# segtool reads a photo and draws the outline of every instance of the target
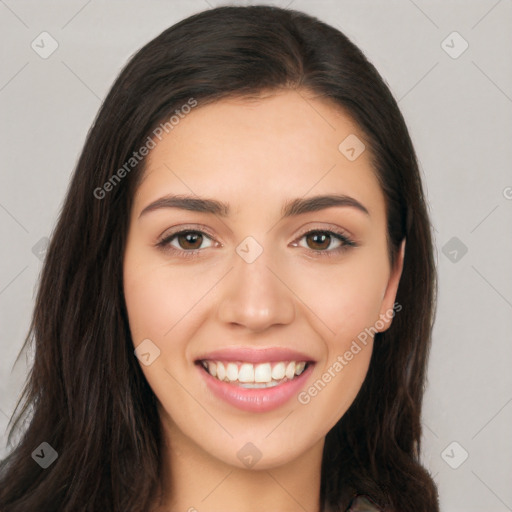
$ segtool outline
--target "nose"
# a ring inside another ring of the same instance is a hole
[[[270,258],[269,251],[264,250],[262,254],[252,263],[248,263],[236,255],[232,271],[228,273],[223,284],[218,312],[218,319],[225,324],[237,325],[254,332],[261,332],[275,325],[283,325],[291,323],[295,317],[295,310],[294,295],[286,278],[285,272],[281,272],[278,265]]]

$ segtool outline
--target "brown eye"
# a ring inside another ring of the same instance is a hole
[[[176,232],[164,237],[157,245],[164,250],[167,250],[175,254],[180,253],[185,256],[191,256],[196,254],[204,248],[208,248],[212,246],[212,239],[203,232],[194,230],[181,230],[183,231]],[[210,245],[203,246],[206,241]]]
[[[308,242],[308,247],[314,250],[324,250],[329,248],[332,238],[330,234],[323,232],[313,232],[304,236]]]
[[[195,232],[189,231],[191,232],[184,232],[179,234],[175,236],[178,241],[180,248],[187,250],[195,250],[200,248],[203,240],[203,236],[200,232]]]
[[[358,245],[344,233],[327,230],[312,230],[300,236],[300,246],[311,250],[314,255],[319,256],[334,256],[343,252],[352,247],[356,247]],[[305,245],[301,244],[303,239],[305,239]]]

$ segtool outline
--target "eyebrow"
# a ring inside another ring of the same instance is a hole
[[[229,204],[213,199],[187,195],[167,195],[156,200],[145,207],[139,215],[139,218],[148,213],[163,208],[176,208],[191,211],[218,215],[222,217],[228,217],[230,214],[230,208]],[[368,215],[370,214],[366,207],[354,198],[346,195],[338,194],[331,194],[329,195],[320,195],[307,198],[298,198],[286,201],[282,209],[282,217],[285,218],[318,211],[332,207],[352,207]]]

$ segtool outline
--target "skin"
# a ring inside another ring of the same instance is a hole
[[[313,384],[344,354],[359,334],[386,316],[381,332],[388,328],[402,268],[404,244],[392,269],[387,254],[385,200],[371,165],[368,147],[355,161],[349,161],[337,148],[350,133],[363,140],[363,134],[348,116],[328,101],[310,96],[303,90],[268,94],[257,101],[233,98],[193,109],[149,154],[145,176],[134,198],[124,262],[124,290],[134,347],[149,338],[161,352],[149,366],[140,365],[158,400],[164,435],[162,485],[164,506],[152,510],[200,511],[320,510],[320,470],[325,436],[354,401],[367,373],[373,345],[372,338],[332,380],[304,406],[294,397],[278,409],[262,413],[243,411],[210,394],[193,361],[202,353],[233,346],[294,348],[308,354],[317,362],[304,390]],[[145,206],[170,192],[212,198],[229,203],[232,212],[229,217],[162,207],[138,217]],[[351,196],[368,208],[369,215],[352,207],[335,207],[281,219],[281,208],[286,200],[335,193]],[[201,230],[206,234],[194,242],[177,236],[168,244],[181,254],[199,248],[199,255],[189,259],[161,249],[156,243],[172,229]],[[325,243],[306,232],[334,228],[348,234],[358,245],[335,253],[340,244],[335,237]],[[236,247],[250,235],[262,246],[263,253],[250,265],[237,254]],[[236,454],[249,441],[263,454],[255,466],[247,468]]]

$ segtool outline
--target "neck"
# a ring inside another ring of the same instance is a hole
[[[206,452],[189,438],[173,423],[173,422],[163,420],[162,473],[161,478],[162,502],[152,510],[156,512],[182,511],[187,512],[232,512],[261,512],[261,510],[278,510],[282,512],[294,512],[306,510],[310,512],[321,512],[320,498],[321,468],[324,438],[310,448],[298,458],[278,466],[266,469],[248,469],[236,467],[223,462]]]

